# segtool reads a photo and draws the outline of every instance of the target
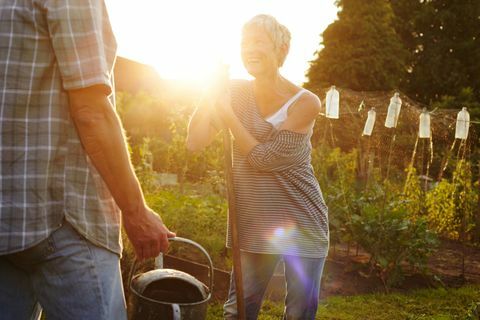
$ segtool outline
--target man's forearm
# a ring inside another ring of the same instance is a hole
[[[76,128],[85,151],[104,180],[117,204],[124,213],[138,212],[139,207],[145,205],[141,188],[130,162],[128,151],[120,122],[114,110],[111,106],[106,96],[98,98],[82,100],[70,99],[72,115]]]
[[[168,237],[174,237],[175,233],[170,232],[163,223],[160,217],[146,205],[141,188],[131,164],[120,121],[117,115],[105,94],[105,90],[99,90],[103,87],[94,86],[69,92],[70,108],[70,113],[75,125],[84,149],[104,180],[114,199],[122,211],[123,217],[123,226],[139,260],[155,257],[161,252],[166,252],[168,248]]]

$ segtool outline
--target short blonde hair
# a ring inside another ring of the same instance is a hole
[[[290,46],[291,34],[288,28],[278,22],[273,16],[264,14],[260,14],[255,16],[243,25],[242,32],[244,32],[248,29],[253,26],[262,28],[267,34],[271,39],[274,44],[274,47],[277,54],[280,54],[280,48],[285,45],[286,49],[286,54],[282,57],[281,55],[279,62],[280,66],[282,66],[288,53]]]

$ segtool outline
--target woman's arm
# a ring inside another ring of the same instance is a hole
[[[221,122],[217,114],[217,110],[216,106],[218,103],[222,92],[228,91],[231,84],[228,75],[228,68],[222,64],[217,71],[216,77],[213,84],[211,86],[204,94],[197,108],[194,112],[191,118],[188,127],[186,146],[189,151],[201,151],[213,141],[217,132],[224,126]]]
[[[213,140],[218,130],[213,123],[215,121],[212,112],[213,108],[213,104],[210,99],[204,98],[194,112],[190,120],[188,127],[187,139],[186,141],[187,149],[191,151],[201,151],[210,144]]]
[[[290,108],[288,116],[284,123],[280,126],[279,131],[286,130],[301,134],[306,134],[313,125],[316,117],[320,113],[321,104],[320,99],[314,94],[309,93],[304,95]],[[220,113],[223,120],[229,127],[242,154],[247,155],[258,145],[260,144],[248,131],[242,124],[231,108],[230,103],[229,93],[226,91],[219,101],[220,105]]]

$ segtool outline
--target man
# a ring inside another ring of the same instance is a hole
[[[169,237],[175,236],[163,224],[159,216],[146,205],[137,179],[131,166],[120,122],[113,108],[112,69],[116,54],[116,44],[108,18],[104,2],[100,0],[1,0],[0,5],[0,314],[0,319],[29,319],[36,302],[40,303],[49,319],[127,319],[119,266],[121,247],[119,234],[121,219],[139,260],[151,257],[167,250]]]

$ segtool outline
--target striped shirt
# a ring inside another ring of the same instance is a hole
[[[285,130],[279,131],[262,117],[255,103],[252,81],[235,81],[232,85],[231,94],[232,108],[245,128],[260,142],[248,155],[242,155],[238,146],[234,141],[233,152],[233,174],[238,222],[240,248],[246,251],[258,253],[293,255],[312,258],[319,258],[327,256],[329,244],[328,211],[311,165],[311,131],[307,135]],[[230,225],[226,245],[231,246]]]
[[[66,220],[81,234],[94,243],[117,253],[121,252],[120,236],[120,212],[99,174],[91,164],[82,146],[69,113],[67,90],[84,88],[99,84],[108,94],[113,90],[111,81],[113,64],[116,56],[116,42],[111,29],[104,2],[100,0],[71,0],[59,1],[37,0],[0,0],[0,9],[0,255],[24,250],[44,240]]]

